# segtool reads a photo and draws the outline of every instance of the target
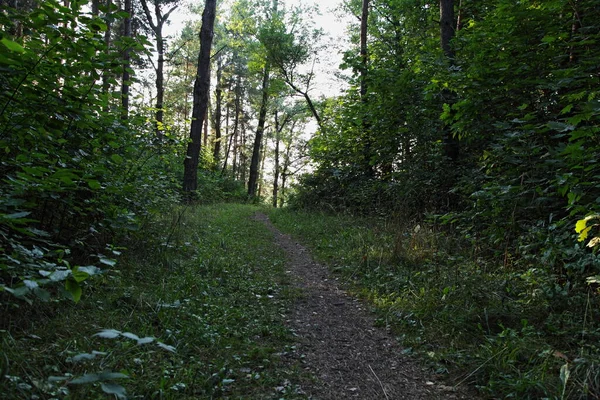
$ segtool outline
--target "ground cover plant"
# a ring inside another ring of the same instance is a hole
[[[598,364],[600,357],[597,345],[600,331],[596,314],[599,303],[596,287],[565,288],[554,283],[554,278],[540,267],[522,271],[515,267],[503,268],[473,254],[467,241],[461,241],[431,223],[411,224],[383,218],[368,218],[277,210],[269,214],[276,226],[299,237],[350,286],[353,292],[370,301],[376,307],[380,324],[394,333],[404,346],[407,353],[415,352],[422,356],[432,370],[449,377],[454,385],[473,384],[490,397],[567,399],[598,396],[600,386]]]
[[[210,207],[180,207],[164,216],[122,251],[113,269],[95,277],[85,289],[78,305],[68,301],[45,303],[37,302],[33,308],[21,302],[18,313],[7,314],[7,305],[3,303],[1,331],[2,365],[1,393],[5,399],[36,398],[68,398],[77,399],[106,398],[106,392],[120,398],[172,399],[221,398],[297,398],[292,384],[296,371],[282,362],[282,357],[292,344],[289,333],[283,325],[285,309],[296,294],[285,287],[284,257],[279,249],[271,245],[272,234],[250,218],[257,207],[230,204]]]

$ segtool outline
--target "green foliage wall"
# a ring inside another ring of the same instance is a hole
[[[103,10],[105,18],[95,17],[82,11],[85,2],[73,1],[68,8],[54,1],[46,1],[31,10],[8,9],[0,15],[0,70],[0,167],[2,179],[0,185],[0,289],[30,301],[35,296],[47,301],[53,293],[66,290],[66,295],[78,301],[82,282],[90,275],[100,273],[98,266],[107,267],[114,265],[112,250],[106,247],[117,235],[136,229],[144,218],[177,199],[174,176],[164,166],[168,156],[159,157],[159,152],[169,153],[169,143],[161,144],[160,152],[149,133],[152,128],[142,113],[124,121],[120,108],[120,94],[114,90],[122,69],[122,52],[125,47],[144,52],[144,39],[115,39],[109,49],[104,39],[108,19],[114,22],[126,16],[115,7]]]
[[[458,31],[452,44],[456,57],[449,62],[439,49],[439,10],[434,2],[386,0],[372,2],[369,37],[368,96],[363,102],[358,95],[360,61],[357,49],[346,54],[344,67],[354,73],[347,94],[329,103],[327,124],[310,143],[316,171],[304,177],[295,200],[296,206],[374,214],[396,215],[404,218],[442,222],[457,235],[469,240],[475,255],[494,260],[500,265],[524,271],[541,266],[558,287],[586,289],[585,278],[598,273],[600,266],[596,256],[577,243],[573,228],[575,221],[600,208],[599,132],[600,102],[598,95],[600,11],[594,1],[491,1],[483,3],[456,2]],[[460,142],[460,156],[456,163],[444,157],[443,128],[448,127]]]

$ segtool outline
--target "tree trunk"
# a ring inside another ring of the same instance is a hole
[[[164,43],[162,35],[162,25],[161,23],[156,31],[156,43],[158,56],[156,68],[156,82],[155,80],[157,94],[156,101],[156,111],[155,115],[156,123],[156,134],[159,139],[163,139],[163,132],[164,128],[162,124],[164,119],[164,92],[165,94],[164,85]]]
[[[441,48],[449,63],[449,68],[453,65],[455,56],[454,51],[451,45],[451,41],[455,34],[454,5],[454,0],[440,0],[440,36]],[[446,157],[453,161],[457,161],[459,154],[459,145],[458,138],[453,135],[449,126],[445,125],[443,129],[443,137],[444,153]],[[454,102],[454,95],[448,90],[442,91],[442,100],[444,104],[447,104],[451,107]]]
[[[240,140],[238,148],[239,155],[238,158],[238,167],[239,181],[246,182],[247,167],[246,142],[247,137],[246,134],[246,130],[247,126],[246,122],[243,118],[241,122],[240,136]]]
[[[256,195],[259,172],[260,150],[266,121],[267,107],[269,97],[268,88],[269,90],[270,67],[267,61],[264,70],[262,89],[262,99],[259,114],[258,124],[253,147],[253,152],[250,167],[250,174],[248,184],[248,194],[251,198]]]
[[[360,57],[361,61],[360,72],[360,97],[362,105],[362,151],[363,160],[362,165],[364,172],[367,177],[371,177],[374,175],[373,166],[371,165],[372,151],[371,125],[369,121],[369,114],[367,109],[368,103],[368,51],[367,43],[368,35],[369,0],[362,0],[361,24],[360,29]]]
[[[454,52],[451,45],[451,41],[455,34],[454,9],[454,0],[440,0],[440,33],[441,47],[446,57],[453,63],[454,57]]]
[[[156,43],[156,47],[158,55],[157,62],[155,66],[156,78],[155,82],[157,95],[156,100],[156,110],[155,114],[156,124],[156,132],[157,138],[162,139],[164,129],[163,125],[164,115],[164,61],[164,47],[163,28],[170,15],[178,6],[176,5],[163,15],[161,8],[161,2],[158,0],[153,0],[155,23],[148,7],[148,0],[141,0],[141,4],[145,13],[147,21],[155,35]]]
[[[225,120],[226,124],[225,129],[225,137],[230,139],[226,142],[228,143],[226,149],[223,164],[221,171],[221,175],[223,176],[225,175],[229,157],[233,140],[233,135],[229,135],[230,129],[229,130],[230,118],[230,106],[229,102],[226,102],[226,113]]]
[[[367,72],[368,64],[367,41],[368,26],[369,4],[369,0],[362,0],[361,26],[360,29],[360,57],[361,61],[360,82],[360,96],[363,103],[366,99],[367,89]]]
[[[287,178],[289,174],[288,173],[290,161],[291,145],[291,140],[287,143],[286,147],[283,166],[281,174],[282,178],[280,193],[279,197],[280,199],[280,203],[279,208],[283,207],[285,199],[285,193]]]
[[[216,10],[216,0],[206,0],[204,11],[202,17],[202,25],[200,35],[200,50],[198,60],[198,65],[197,74],[194,86],[194,94],[192,118],[190,133],[190,141],[188,144],[184,166],[183,191],[188,192],[197,190],[197,172],[201,147],[202,131],[203,119],[206,114],[208,106],[208,100],[210,88],[210,54],[214,32],[214,25]]]
[[[104,34],[104,41],[107,53],[111,46],[111,30],[112,26],[110,18],[106,18],[107,29]],[[110,87],[109,78],[109,69],[105,68],[102,75],[102,92],[108,95]],[[106,3],[107,10],[110,10],[112,4],[112,0],[107,0]],[[107,103],[105,106],[105,111],[108,111],[109,107],[109,101],[107,98]]]
[[[130,68],[131,50],[129,46],[127,46],[123,54],[123,72],[122,76],[121,99],[122,110],[121,119],[127,120],[129,115],[129,96],[130,74],[129,70]],[[128,13],[128,15],[123,22],[123,36],[129,40],[132,36],[132,21],[133,13],[132,0],[124,0],[124,11]]]
[[[261,146],[261,165],[259,170],[258,191],[257,190],[258,197],[262,197],[262,191],[264,187],[264,168],[266,157],[267,150],[265,146]]]
[[[241,102],[241,77],[239,74],[236,81],[235,98],[235,109],[233,139],[233,152],[232,171],[232,175],[235,180],[237,171],[238,139],[238,134],[240,122]]]
[[[214,125],[215,133],[213,153],[213,157],[215,164],[215,168],[218,168],[220,156],[221,148],[221,135],[222,101],[222,63],[220,57],[217,62],[217,69],[216,76],[217,80],[215,94],[215,99],[216,103],[215,106]]]
[[[208,146],[209,122],[208,124],[209,118],[210,100],[210,96],[208,96],[207,102],[208,100],[207,109],[204,118],[203,139],[203,144],[205,148]]]
[[[274,164],[274,168],[273,191],[273,199],[272,203],[274,208],[277,208],[278,192],[278,183],[280,170],[279,161],[279,156],[280,134],[278,116],[277,112],[275,112],[275,141]]]

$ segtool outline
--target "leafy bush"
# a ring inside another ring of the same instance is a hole
[[[79,300],[83,281],[115,263],[107,246],[118,235],[137,229],[144,219],[178,200],[175,182],[157,161],[167,146],[151,139],[151,129],[142,114],[123,120],[116,100],[101,80],[106,80],[109,88],[116,84],[115,75],[122,71],[121,51],[127,46],[135,52],[144,51],[144,41],[115,40],[108,49],[102,35],[107,28],[105,20],[85,13],[81,2],[71,2],[69,8],[51,0],[29,10],[6,9],[0,16],[1,38],[0,69],[5,72],[0,80],[0,171],[4,179],[0,184],[0,287],[4,292],[2,301],[10,301],[4,294],[9,293],[31,301],[33,295],[48,301],[52,294],[66,291],[72,299]],[[106,10],[115,21],[127,15],[115,9]]]

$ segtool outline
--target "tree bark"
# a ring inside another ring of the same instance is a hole
[[[454,0],[440,0],[440,36],[441,48],[449,63],[449,68],[453,67],[455,54],[451,42],[455,34],[454,4]],[[443,129],[443,138],[444,155],[452,161],[457,161],[459,154],[459,143],[458,139],[451,131],[450,126],[446,125]],[[442,90],[442,99],[443,103],[447,104],[451,107],[454,102],[454,95],[448,90]]]
[[[217,69],[216,76],[217,80],[215,94],[215,102],[216,100],[215,108],[214,123],[215,133],[213,153],[213,157],[215,164],[215,168],[218,168],[220,159],[221,147],[221,129],[222,107],[222,96],[223,98],[222,89],[222,62],[220,57],[217,62]]]
[[[247,138],[246,133],[247,121],[244,119],[242,119],[241,124],[240,135],[240,139],[238,149],[239,156],[238,157],[238,170],[239,180],[246,183],[247,166],[246,143]]]
[[[156,125],[156,134],[159,139],[163,138],[164,102],[164,95],[165,91],[164,86],[164,47],[163,28],[170,15],[178,6],[176,5],[163,15],[161,8],[161,4],[159,0],[153,0],[154,8],[155,23],[148,5],[148,0],[141,0],[141,4],[144,10],[147,21],[155,35],[157,54],[158,52],[157,62],[155,66],[156,78],[155,82],[157,95],[156,100],[156,109],[155,113]]]
[[[258,197],[262,197],[262,193],[264,186],[264,168],[266,157],[266,155],[267,151],[266,146],[261,146],[261,162],[259,170],[258,189],[257,191]]]
[[[281,173],[282,176],[281,181],[281,185],[279,197],[279,203],[280,201],[279,208],[283,207],[285,199],[285,194],[287,178],[289,176],[289,172],[290,156],[292,144],[291,139],[286,146],[283,167]]]
[[[278,115],[277,110],[275,113],[275,140],[274,163],[274,168],[273,191],[273,195],[272,204],[274,208],[277,208],[278,192],[278,185],[280,169],[279,162],[279,153],[280,137],[280,133]]]
[[[366,101],[367,87],[367,78],[368,58],[367,45],[369,5],[369,0],[362,0],[361,24],[360,31],[360,57],[361,61],[360,82],[360,95],[362,102]]]
[[[230,129],[229,130],[230,122],[230,106],[229,102],[226,102],[225,131],[225,137],[228,138],[225,154],[223,159],[223,163],[221,171],[221,175],[224,176],[226,171],[227,166],[233,140],[233,135],[229,135]]]
[[[129,116],[129,96],[130,76],[129,72],[131,60],[131,51],[129,46],[127,46],[124,51],[123,56],[123,68],[121,94],[121,105],[122,107],[121,120],[127,120]],[[132,21],[133,13],[132,0],[124,0],[124,11],[128,13],[128,15],[124,20],[123,31],[123,35],[128,41],[132,36]]]
[[[362,128],[363,144],[362,148],[363,156],[363,168],[365,173],[368,177],[372,177],[374,173],[371,163],[372,142],[371,135],[371,125],[369,121],[367,109],[368,101],[367,93],[368,93],[368,49],[367,45],[368,33],[369,0],[362,0],[361,24],[360,31],[360,57],[361,61],[360,74],[360,97],[362,105]]]
[[[106,48],[107,54],[111,46],[111,32],[112,26],[110,18],[106,18],[107,29],[104,34],[104,41]],[[109,70],[105,68],[102,75],[102,92],[108,95],[110,87],[109,78]],[[111,10],[110,9],[112,5],[112,0],[107,0],[106,4],[107,10]],[[109,101],[107,98],[107,103],[105,106],[105,111],[109,111]]]
[[[267,62],[264,68],[263,74],[262,93],[262,99],[259,114],[259,118],[253,148],[253,152],[250,167],[250,174],[248,184],[248,194],[251,198],[256,195],[259,172],[260,150],[266,121],[267,107],[269,98],[269,94],[270,66],[268,62]]]
[[[192,120],[190,130],[190,140],[188,144],[184,166],[183,191],[188,192],[197,190],[197,173],[199,162],[199,158],[201,147],[203,118],[205,117],[208,106],[208,100],[210,88],[210,54],[214,32],[214,24],[216,12],[216,0],[206,0],[205,7],[202,16],[202,25],[200,35],[200,50],[198,60],[197,74],[194,86],[194,95],[192,116]]]

